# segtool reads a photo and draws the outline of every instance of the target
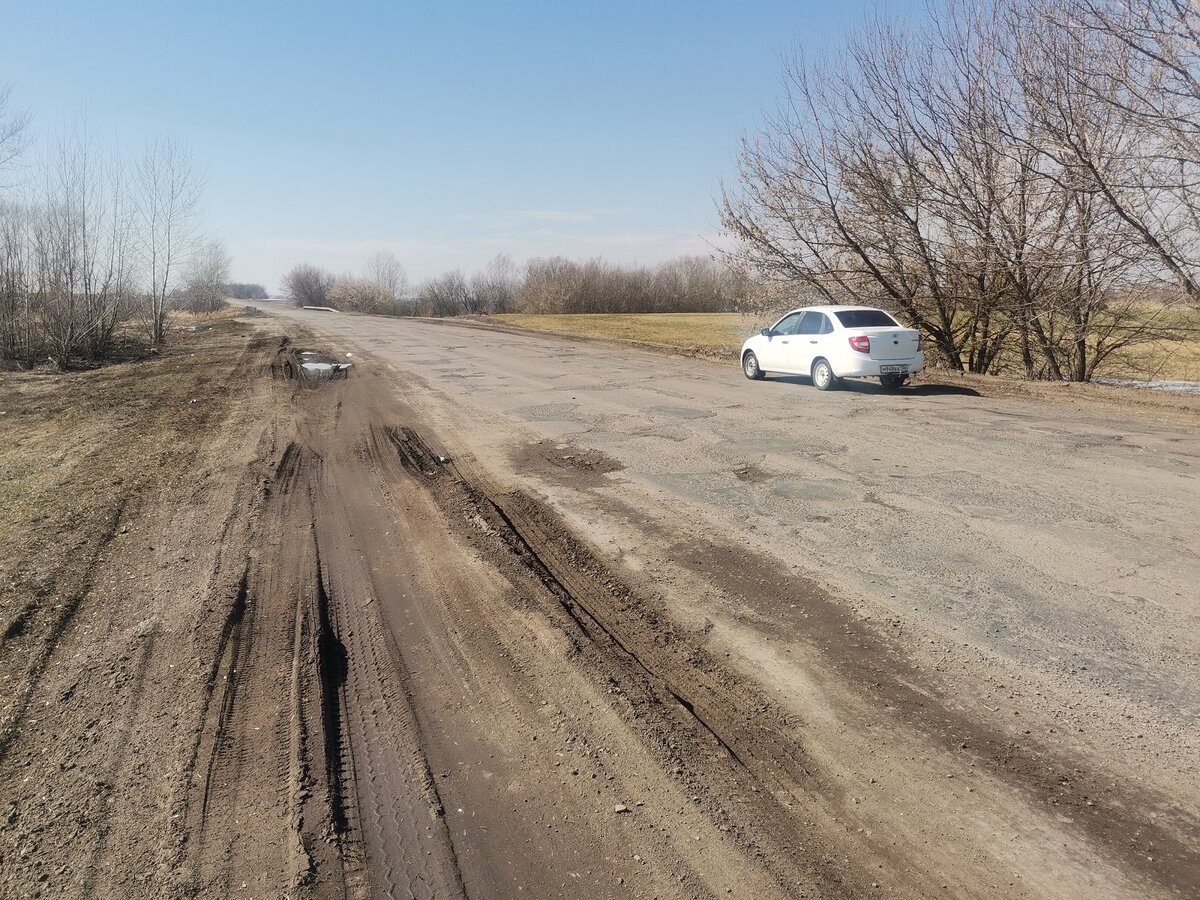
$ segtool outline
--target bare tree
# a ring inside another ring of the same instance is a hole
[[[264,300],[268,298],[266,290],[261,284],[255,283],[230,283],[227,287],[228,293],[231,298],[247,300]]]
[[[417,303],[422,316],[433,317],[444,317],[460,315],[474,311],[475,303],[466,280],[460,270],[454,270],[422,283],[417,290]]]
[[[0,195],[0,357],[11,358],[29,355],[32,348],[31,318],[29,314],[29,288],[31,271],[29,231],[30,217],[26,208]],[[13,164],[28,146],[27,129],[30,119],[28,112],[14,111],[10,106],[11,86],[2,86],[0,90],[0,175]]]
[[[146,304],[151,339],[156,345],[164,341],[169,296],[182,261],[190,255],[196,242],[195,223],[203,185],[185,148],[175,137],[158,137],[148,143],[136,166],[138,229],[142,253],[142,260],[149,287]]]
[[[899,308],[930,336],[943,359],[958,368],[964,352],[963,302],[948,279],[953,270],[946,251],[955,241],[948,232],[943,194],[929,176],[938,174],[939,153],[921,141],[921,114],[913,105],[916,84],[929,77],[919,70],[926,57],[915,54],[901,36],[875,22],[829,61],[790,60],[785,71],[786,95],[759,135],[743,140],[739,160],[739,192],[724,191],[721,207],[723,225],[738,241],[733,260],[768,280],[809,288],[829,302],[880,303]]]
[[[408,292],[406,271],[395,255],[383,250],[372,255],[365,264],[363,277],[343,276],[336,279],[330,284],[327,294],[328,302],[339,309],[382,315],[412,314],[412,306],[406,298]]]
[[[329,292],[335,282],[334,275],[311,264],[303,263],[295,266],[285,275],[282,282],[286,296],[297,306],[327,306],[329,301]]]
[[[1086,64],[1077,70],[1073,88],[1088,102],[1138,132],[1136,144],[1117,167],[1088,145],[1075,142],[1068,148],[1092,181],[1100,197],[1141,242],[1151,260],[1180,285],[1194,303],[1200,303],[1200,20],[1194,2],[1185,0],[1030,0],[1023,13],[1032,30],[1041,25],[1040,37],[1079,56]]]
[[[64,369],[78,353],[97,360],[107,352],[116,326],[130,299],[132,275],[129,210],[118,165],[105,157],[82,123],[68,133],[60,136],[45,172],[42,207],[35,233],[36,291],[43,335],[57,364]]]
[[[525,264],[524,278],[518,306],[521,311],[527,313],[558,313],[567,311],[568,298],[578,294],[582,283],[579,265],[564,257],[530,259]]]
[[[651,267],[616,265],[597,258],[580,262],[554,256],[554,258],[528,260],[516,294],[516,308],[522,312],[545,313],[578,313],[707,312],[739,309],[750,296],[750,284],[746,278],[723,263],[696,257],[682,257]]]
[[[0,358],[31,361],[40,349],[32,312],[35,263],[33,255],[33,212],[26,206],[0,200]]]
[[[408,274],[400,261],[393,253],[386,251],[379,251],[369,257],[364,267],[364,277],[376,286],[381,298],[390,304],[404,298],[408,292]]]
[[[995,370],[1016,336],[1025,373],[1084,381],[1112,351],[1155,335],[1154,323],[1138,308],[1148,276],[1145,229],[1131,209],[1162,209],[1159,182],[1133,162],[1145,158],[1145,133],[1116,102],[1098,103],[1096,73],[1112,52],[1099,28],[1081,35],[1059,25],[1077,19],[1078,0],[997,0],[984,6],[947,0],[929,26],[915,31],[872,20],[826,62],[793,61],[786,70],[787,97],[759,135],[742,141],[738,191],[725,190],[721,206],[723,223],[738,242],[734,262],[774,282],[810,288],[831,301],[894,305],[927,334],[944,363],[978,372]],[[1142,205],[1120,203],[1132,190],[1144,192]]]
[[[649,293],[656,311],[667,312],[718,312],[731,310],[740,305],[749,295],[749,286],[743,277],[723,263],[710,258],[698,256],[682,256],[665,262],[652,269]]]
[[[0,86],[0,173],[11,167],[16,160],[29,146],[27,131],[32,117],[28,111],[13,110],[10,105],[12,89],[10,85]]]
[[[156,343],[163,340],[168,300],[180,266],[192,247],[200,185],[185,151],[171,139],[152,142],[132,167],[98,144],[83,121],[59,134],[42,159],[20,203],[0,198],[0,355],[30,362],[48,357],[61,368],[112,355],[120,325],[137,311],[144,312],[150,336]],[[8,91],[0,91],[0,164],[11,162],[10,151],[22,144],[27,116],[5,117]]]
[[[515,305],[520,287],[520,275],[516,266],[507,254],[497,254],[484,269],[472,276],[470,289],[475,299],[475,304],[480,312],[487,314],[505,313],[511,311]]]
[[[347,275],[336,279],[330,287],[327,295],[328,303],[339,310],[353,311],[379,315],[399,315],[401,301],[375,281],[368,278],[358,278]]]
[[[204,243],[195,250],[189,260],[182,280],[181,307],[193,313],[207,313],[219,311],[225,306],[232,260],[224,244],[219,240],[213,239]]]

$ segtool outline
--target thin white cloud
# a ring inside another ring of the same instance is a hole
[[[557,236],[558,241],[566,246],[580,248],[574,252],[587,252],[604,255],[611,254],[618,258],[628,261],[631,255],[643,260],[654,262],[682,255],[694,255],[707,256],[725,247],[728,242],[722,233],[703,234],[687,231],[619,231],[586,235],[573,234]]]
[[[457,221],[474,222],[493,227],[508,226],[524,223],[580,224],[593,221],[599,218],[627,214],[633,211],[617,208],[596,208],[577,211],[537,209],[504,211],[496,213],[460,213],[453,216]]]
[[[389,237],[342,239],[329,239],[287,236],[274,236],[261,239],[254,244],[255,248],[266,251],[291,253],[298,256],[364,258],[380,250],[388,250],[401,257],[451,253],[460,245],[455,243],[424,240],[401,237]]]

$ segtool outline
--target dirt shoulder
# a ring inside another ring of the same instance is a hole
[[[0,891],[7,896],[156,896],[174,879],[182,852],[180,816],[220,632],[208,619],[235,601],[238,581],[223,581],[220,562],[255,497],[251,466],[261,434],[262,395],[255,397],[255,365],[264,340],[229,320],[216,320],[189,333],[159,356],[82,373],[4,375],[3,423],[4,527],[1,549],[0,624],[4,627],[0,663],[6,698],[0,730],[0,791],[5,807],[0,833],[3,877]]]

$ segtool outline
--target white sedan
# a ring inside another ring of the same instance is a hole
[[[787,313],[772,326],[746,340],[742,347],[741,364],[747,379],[760,380],[769,372],[809,376],[818,390],[830,390],[845,378],[879,378],[884,387],[897,388],[924,367],[923,339],[919,331],[901,325],[885,311],[866,307],[830,305],[800,308]]]

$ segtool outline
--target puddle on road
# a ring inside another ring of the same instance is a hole
[[[322,362],[303,362],[301,365],[303,369],[312,374],[319,376],[331,376],[336,373],[345,371],[350,368],[350,364],[338,364]]]
[[[271,365],[272,377],[291,380],[296,379],[309,382],[321,382],[348,377],[353,363],[339,359],[327,353],[312,350],[294,349],[289,346],[290,342],[285,339],[281,344]],[[346,357],[352,356],[347,352]]]
[[[347,377],[352,367],[352,363],[341,361],[327,354],[310,350],[299,350],[294,352],[300,367],[302,376],[319,380]]]

